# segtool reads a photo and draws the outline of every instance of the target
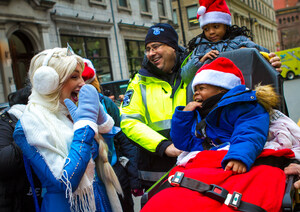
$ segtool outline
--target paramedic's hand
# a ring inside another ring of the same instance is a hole
[[[286,175],[295,175],[299,176],[300,174],[300,166],[299,164],[291,163],[289,166],[284,168],[284,171]],[[300,188],[300,180],[299,180],[295,182],[294,185],[295,188],[298,189]]]
[[[176,157],[180,155],[182,151],[178,149],[173,145],[175,144],[172,144],[168,146],[165,151],[165,154],[170,157]]]
[[[236,160],[232,160],[228,162],[225,168],[225,172],[226,171],[232,170],[234,174],[241,174],[246,172],[246,166],[243,162]]]
[[[275,53],[271,52],[268,56],[271,58],[269,62],[271,63],[271,64],[276,70],[277,71],[280,73],[282,72],[281,65],[280,57],[278,57]]]
[[[205,54],[200,60],[201,63],[203,63],[208,59],[212,59],[216,58],[219,54],[219,51],[217,50],[211,50],[211,51]]]
[[[202,107],[202,102],[199,102],[193,101],[187,104],[187,106],[182,110],[185,111],[194,111],[197,107],[200,108]]]

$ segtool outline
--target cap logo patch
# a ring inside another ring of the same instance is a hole
[[[160,31],[164,31],[164,29],[159,27],[155,27],[151,29],[153,29],[153,33],[154,35],[158,35],[162,32]]]

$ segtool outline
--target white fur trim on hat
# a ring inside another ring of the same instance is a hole
[[[196,85],[203,84],[207,84],[224,88],[229,90],[239,85],[241,85],[241,79],[234,74],[230,73],[227,73],[215,70],[209,69],[205,69],[200,72],[201,73],[196,74],[196,75],[193,81],[192,86],[193,92]]]
[[[206,12],[206,7],[202,6],[200,6],[197,11],[197,14],[201,16],[202,15]]]
[[[209,24],[214,23],[218,23],[225,24],[230,26],[231,24],[231,15],[227,13],[215,11],[213,12],[208,12],[204,14],[199,17],[200,26],[201,28],[206,25]]]

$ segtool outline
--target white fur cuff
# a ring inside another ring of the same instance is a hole
[[[103,123],[100,125],[98,125],[98,129],[99,133],[106,133],[110,132],[115,123],[114,122],[114,121],[111,116],[107,115],[107,120]]]
[[[78,129],[85,127],[87,125],[89,125],[94,131],[96,135],[98,133],[98,129],[97,124],[91,121],[87,120],[80,120],[76,122],[75,123],[73,127],[74,132]]]

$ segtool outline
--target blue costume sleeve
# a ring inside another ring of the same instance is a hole
[[[184,107],[183,106],[179,106],[175,109],[175,113],[173,115],[171,125],[171,131],[170,133],[173,144],[174,143],[175,147],[181,150],[186,151],[202,151],[203,149],[202,144],[203,140],[195,136],[195,131],[197,122],[197,118],[195,115],[194,111],[182,111]]]
[[[256,103],[257,104],[238,104],[234,109],[229,107],[223,110],[223,113],[225,120],[229,120],[234,128],[230,141],[230,147],[228,152],[224,158],[222,162],[222,167],[224,168],[230,160],[238,160],[243,162],[246,166],[248,172],[257,157],[261,152],[266,142],[268,133],[269,125],[269,115],[266,111],[260,104]],[[238,113],[235,111],[239,111]]]
[[[95,134],[93,130],[88,125],[75,131],[69,154],[67,157],[63,171],[64,175],[68,177],[68,179],[72,186],[72,190],[75,191],[86,169],[88,163],[91,157],[91,153],[93,138]],[[29,145],[27,141],[22,127],[20,122],[18,122],[13,136],[17,144],[21,149],[25,157],[29,160],[32,167],[42,183],[44,187],[53,189],[57,191],[66,191],[66,185],[60,179],[56,179],[50,170],[42,156],[34,146]]]

